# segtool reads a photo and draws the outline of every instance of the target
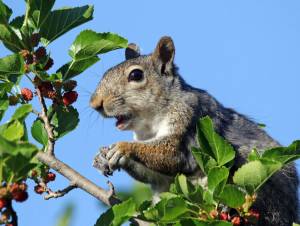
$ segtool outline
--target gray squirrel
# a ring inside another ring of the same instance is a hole
[[[254,148],[261,151],[268,148],[280,146],[280,144],[268,135],[260,126],[243,115],[238,113],[232,109],[225,107],[205,91],[188,85],[179,74],[174,62],[175,50],[174,44],[171,38],[165,36],[160,39],[153,53],[148,55],[140,55],[138,47],[131,43],[126,50],[126,60],[106,72],[91,98],[90,105],[105,117],[116,117],[116,127],[121,130],[132,130],[134,134],[134,142],[118,142],[110,148],[105,148],[95,159],[94,166],[107,175],[118,169],[123,169],[136,180],[150,184],[154,192],[162,192],[168,189],[176,174],[183,173],[193,180],[198,180],[205,185],[205,178],[192,155],[190,148],[198,145],[196,141],[196,123],[200,117],[208,116],[213,120],[216,131],[228,141],[237,151],[232,173],[246,161],[248,153]],[[298,218],[298,180],[295,165],[290,164],[271,178],[260,191],[254,206],[261,214],[258,226],[291,226]]]

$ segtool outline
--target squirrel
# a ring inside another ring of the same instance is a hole
[[[94,161],[94,166],[99,169],[107,176],[117,169],[123,169],[136,180],[150,184],[155,192],[167,191],[177,173],[182,173],[194,180],[198,180],[205,184],[205,178],[190,151],[191,147],[198,145],[196,139],[196,124],[200,117],[208,116],[213,120],[215,130],[233,146],[237,153],[232,173],[245,162],[250,151],[254,148],[260,151],[270,148],[280,146],[280,144],[268,135],[259,125],[248,118],[232,109],[225,107],[207,92],[193,87],[186,83],[179,73],[177,67],[174,63],[175,47],[171,37],[164,36],[159,41],[153,53],[148,55],[141,55],[138,46],[134,44],[129,44],[125,52],[126,60],[106,72],[90,99],[90,106],[107,118],[116,117],[116,125],[119,130],[131,130],[134,134],[134,142],[118,142],[110,148],[104,148]],[[260,226],[290,226],[298,220],[298,197],[297,193],[298,181],[295,165],[292,163],[271,177],[260,191],[254,206],[261,214],[258,224]]]

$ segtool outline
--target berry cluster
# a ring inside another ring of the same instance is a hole
[[[28,199],[27,184],[24,182],[19,182],[21,183],[3,184],[0,187],[0,217],[0,224],[4,224],[7,226],[13,226],[12,219],[12,214],[11,204],[12,200],[16,201],[17,202],[23,202],[27,200]]]
[[[246,211],[243,210],[243,208],[236,209],[232,208],[224,207],[216,210],[212,210],[209,214],[209,218],[204,214],[200,214],[200,218],[205,219],[212,219],[224,221],[231,222],[233,226],[247,226],[256,225],[260,217],[260,216],[259,212],[253,209],[250,209]]]
[[[38,174],[35,170],[33,171],[32,172],[32,176],[31,174],[32,179],[38,184],[34,187],[34,191],[38,194],[44,194],[42,193],[47,192],[47,183],[54,181],[56,177],[56,174],[52,172],[47,171],[47,172],[42,173],[42,174],[40,177]]]
[[[37,47],[40,41],[40,36],[38,33],[34,33],[31,37],[31,41],[32,51],[26,50],[21,50],[20,53],[21,55],[24,59],[25,63],[24,67],[25,73],[28,73],[33,70],[44,71],[46,71],[51,68],[54,63],[52,58],[47,55],[47,51],[46,51],[45,47],[41,46],[37,48],[34,50],[35,47]]]
[[[51,82],[47,81],[42,81],[39,77],[35,77],[33,83],[34,81],[35,86],[40,90],[41,94],[44,98],[52,99],[54,103],[58,104],[62,104],[66,106],[68,106],[72,104],[76,101],[78,97],[78,93],[77,92],[73,90],[77,85],[77,82],[74,80],[69,80],[63,83],[59,81],[53,82],[53,85]],[[24,87],[21,91],[21,95],[23,99],[23,100],[27,102],[32,100],[33,98],[33,92],[29,89]],[[17,96],[10,96],[9,99],[11,105],[16,105],[19,101],[19,97]]]

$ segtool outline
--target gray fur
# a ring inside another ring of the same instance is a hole
[[[146,167],[143,163],[136,159],[129,159],[124,156],[120,158],[118,165],[125,170],[132,176],[140,181],[151,184],[154,189],[161,191],[166,190],[173,176],[177,173],[184,173],[192,178],[203,177],[190,151],[190,146],[196,146],[196,123],[198,119],[207,115],[211,117],[218,133],[230,142],[237,152],[237,156],[231,173],[244,163],[249,152],[255,147],[260,151],[281,145],[272,138],[254,122],[230,108],[226,108],[213,97],[205,91],[188,85],[179,74],[177,67],[173,64],[174,52],[166,57],[171,61],[165,62],[160,58],[156,48],[153,54],[131,58],[107,71],[91,99],[91,105],[102,112],[106,116],[110,116],[134,112],[133,126],[129,128],[139,134],[138,140],[145,143],[162,142],[164,138],[154,139],[156,132],[150,125],[160,116],[169,118],[170,133],[180,135],[180,156],[173,159],[179,164],[176,173],[158,172]],[[298,182],[295,165],[291,164],[272,177],[259,193],[255,207],[262,214],[258,226],[290,226],[297,220],[298,204],[298,198],[297,194]],[[140,89],[131,89],[127,81],[125,69],[133,65],[141,65],[148,83]],[[97,97],[114,96],[101,109],[97,107]]]

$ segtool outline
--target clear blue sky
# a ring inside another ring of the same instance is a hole
[[[84,0],[78,1],[57,0],[55,7],[70,5],[95,4],[94,20],[70,32],[52,44],[49,48],[55,61],[54,70],[69,60],[67,53],[68,48],[80,30],[89,28],[99,32],[109,31],[118,33],[132,42],[138,43],[144,53],[150,53],[154,48],[159,38],[164,35],[170,35],[174,40],[176,47],[176,62],[180,68],[180,73],[192,85],[207,90],[226,106],[234,108],[238,111],[247,115],[259,122],[265,123],[270,134],[285,145],[300,137],[300,13],[300,2],[295,0],[287,1],[268,0],[264,1],[255,0],[251,1],[173,1],[169,0],[163,1],[158,0],[146,1],[133,0],[127,1],[115,1]],[[79,100],[75,105],[79,111],[81,120],[77,130],[71,133],[58,143],[56,150],[57,156],[80,172],[100,185],[106,187],[106,179],[93,169],[91,164],[98,147],[119,141],[131,139],[131,133],[120,132],[115,129],[113,120],[104,120],[89,108],[89,98],[103,74],[108,68],[124,60],[123,49],[101,56],[102,60],[79,77]],[[29,201],[15,205],[19,214],[20,226],[53,226],[57,215],[66,203],[71,202],[76,203],[76,213],[72,226],[88,226],[93,225],[100,214],[97,201],[84,192],[77,190],[58,200],[44,201],[41,196],[36,195],[31,192]],[[111,179],[117,189],[129,189],[134,182],[125,173],[116,173]],[[3,0],[14,9],[16,15],[22,14],[24,10],[23,1]],[[56,188],[62,188],[68,182],[59,176],[57,182],[52,185]],[[0,46],[1,57],[8,53]]]

